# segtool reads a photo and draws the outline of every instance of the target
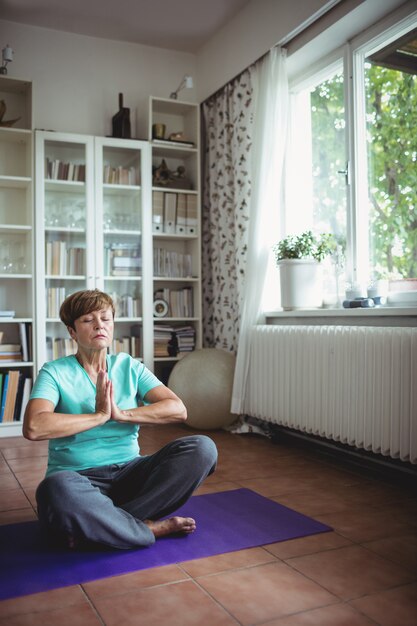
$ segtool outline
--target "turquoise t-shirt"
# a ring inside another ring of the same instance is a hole
[[[139,426],[134,424],[124,424],[110,420],[104,424],[74,435],[49,440],[49,450],[47,475],[62,470],[79,470],[111,464],[126,463],[139,455],[138,434]],[[95,404],[96,388],[87,373],[74,356],[67,356],[45,364],[41,369],[33,387],[30,397],[45,399],[53,402],[56,413],[77,414],[95,413]],[[125,353],[114,355],[107,355],[107,369],[109,377],[113,384],[116,403],[120,409],[131,409],[142,403],[147,392],[161,384],[158,378],[141,363]]]

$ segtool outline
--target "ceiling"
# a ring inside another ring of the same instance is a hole
[[[250,0],[20,0],[0,0],[0,19],[90,36],[148,45],[192,53],[196,53],[214,34],[218,30],[239,12]]]

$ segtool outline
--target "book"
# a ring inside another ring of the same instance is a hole
[[[20,322],[19,325],[19,331],[21,344],[22,360],[24,361],[28,361],[29,359],[28,339],[27,334],[26,325],[24,322]]]
[[[153,191],[152,198],[152,229],[154,233],[163,232],[163,225],[164,203],[164,192],[160,191]]]
[[[32,385],[32,379],[30,378],[25,378],[24,380],[23,391],[20,410],[19,421],[23,420],[27,404],[28,403]]]
[[[11,317],[11,318],[15,317],[15,311],[13,310],[0,310],[0,317],[5,318]]]
[[[0,342],[0,353],[11,353],[20,352],[21,350],[21,345],[19,344],[1,344]]]
[[[193,142],[184,140],[157,139],[153,138],[152,142],[157,145],[172,146],[178,145],[177,146],[193,148],[196,146]]]
[[[175,233],[176,229],[177,198],[177,193],[165,193],[164,202],[164,233]]]
[[[20,418],[21,407],[23,395],[24,386],[25,378],[24,374],[20,371],[19,375],[17,388],[16,393],[16,397],[14,410],[13,415],[13,421],[18,421]]]
[[[19,378],[21,374],[18,370],[9,370],[8,375],[8,384],[4,407],[3,418],[3,422],[9,422],[13,421]]]
[[[179,192],[177,202],[176,228],[176,234],[186,234],[187,218],[187,199],[185,194]]]
[[[197,195],[187,194],[187,210],[186,229],[186,233],[190,235],[195,235],[197,232],[198,219],[197,216]]]
[[[4,411],[5,407],[7,392],[9,376],[8,374],[4,374],[3,386],[2,391],[0,406],[0,422],[4,421],[3,420]]]

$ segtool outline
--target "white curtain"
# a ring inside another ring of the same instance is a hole
[[[239,338],[232,399],[231,412],[239,414],[243,413],[250,352],[249,330],[253,325],[264,321],[265,291],[272,246],[280,237],[280,227],[282,210],[284,157],[286,148],[289,104],[289,94],[286,67],[286,51],[276,46],[255,65],[253,92],[255,94],[252,157],[252,190],[250,202],[248,244],[245,283],[243,293]]]

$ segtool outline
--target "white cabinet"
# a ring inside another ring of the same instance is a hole
[[[149,136],[152,152],[152,213],[154,317],[154,369],[165,383],[173,364],[189,350],[201,347],[202,339],[201,283],[201,229],[200,224],[201,202],[200,147],[200,121],[198,104],[181,102],[176,100],[151,97],[149,103]]]
[[[34,295],[33,276],[34,270],[33,247],[33,154],[31,123],[31,83],[0,76],[0,100],[5,102],[7,109],[3,116],[3,121],[19,118],[11,127],[0,127],[0,437],[21,434],[21,418],[23,402],[23,395],[27,396],[34,374],[33,334],[34,330]]]
[[[115,336],[111,352],[126,351],[150,365],[152,360],[152,323],[150,305],[152,294],[151,277],[144,274],[145,258],[150,258],[151,225],[150,204],[150,161],[148,142],[39,131],[36,135],[36,251],[37,273],[36,305],[38,324],[37,338],[39,367],[48,360],[72,353],[75,348],[59,318],[59,307],[65,297],[78,290],[98,288],[111,294],[116,304]]]

